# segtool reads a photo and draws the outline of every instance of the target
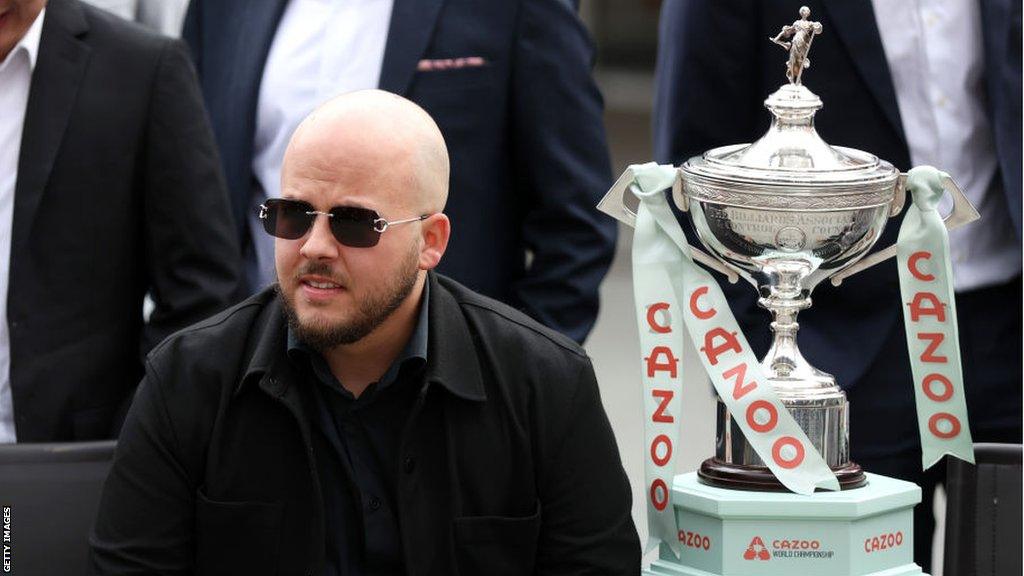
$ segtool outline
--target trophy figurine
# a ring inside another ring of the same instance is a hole
[[[774,341],[760,365],[762,374],[839,481],[842,490],[803,496],[788,493],[748,442],[722,398],[718,400],[715,454],[696,473],[675,477],[672,500],[683,545],[679,560],[664,550],[648,574],[781,574],[803,569],[807,574],[896,575],[922,574],[911,558],[911,511],[921,492],[913,484],[866,473],[851,460],[847,397],[831,375],[810,365],[797,348],[798,313],[812,305],[811,293],[825,279],[838,286],[844,278],[895,255],[895,245],[869,255],[890,218],[900,215],[906,201],[906,175],[871,153],[827,144],[815,131],[814,118],[824,103],[801,82],[814,36],[822,33],[822,24],[810,20],[810,10],[802,6],[799,19],[770,40],[790,51],[785,73],[789,81],[764,101],[772,116],[769,130],[756,142],[718,147],[680,165],[672,196],[677,207],[685,212],[706,252],[691,246],[694,259],[732,278],[741,278],[758,290],[760,306],[771,312]],[[954,211],[945,221],[949,229],[979,217],[952,180],[945,176],[941,184],[954,197]],[[616,185],[598,207],[628,224],[636,219],[624,193],[629,187]],[[700,546],[691,546],[694,533]]]

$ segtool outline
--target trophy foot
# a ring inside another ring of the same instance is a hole
[[[698,472],[698,477],[701,483],[722,488],[739,490],[773,492],[787,492],[788,490],[771,472],[767,467],[746,465],[740,466],[727,463],[715,458],[709,458],[703,462]],[[840,484],[841,490],[847,490],[862,487],[866,482],[866,478],[860,466],[853,462],[849,462],[844,465],[832,468]]]

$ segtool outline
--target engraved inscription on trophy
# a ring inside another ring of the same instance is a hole
[[[838,252],[857,241],[857,236],[866,232],[865,228],[859,227],[857,213],[850,211],[820,212],[772,211],[725,206],[708,206],[705,211],[708,229],[727,251],[734,254],[745,254],[755,257],[777,250],[789,253],[796,253],[807,249],[819,258],[819,252],[826,253]]]

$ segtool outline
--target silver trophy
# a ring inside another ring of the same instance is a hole
[[[802,6],[799,19],[770,40],[790,51],[786,68],[789,81],[764,101],[773,118],[767,132],[757,142],[715,148],[682,164],[673,194],[674,202],[689,218],[708,254],[694,248],[695,259],[735,280],[740,276],[758,289],[760,305],[771,312],[774,341],[761,366],[771,386],[846,489],[864,484],[864,473],[850,460],[848,402],[833,376],[814,367],[802,356],[797,345],[797,313],[811,306],[811,291],[827,278],[837,287],[843,279],[895,255],[895,246],[868,255],[889,219],[900,214],[905,202],[905,176],[889,163],[867,152],[826,144],[814,129],[814,116],[823,106],[821,99],[801,84],[802,72],[809,67],[808,53],[814,36],[822,32],[821,23],[809,21],[810,10]],[[716,455],[703,463],[699,475],[704,482],[724,487],[759,490],[784,490],[737,427],[724,403],[718,401]],[[598,207],[626,223],[634,219],[634,199],[625,197],[626,184],[619,181]],[[954,210],[945,223],[951,229],[978,218],[977,213],[950,178],[943,185],[954,197]]]

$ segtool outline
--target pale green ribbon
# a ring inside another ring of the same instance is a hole
[[[944,192],[942,179],[945,174],[928,165],[911,169],[906,182],[914,201],[908,208],[898,235],[897,257],[905,327],[914,383],[915,397],[922,448],[922,465],[926,469],[938,462],[946,454],[974,463],[974,457],[965,401],[948,233],[936,207]]]
[[[683,377],[683,332],[679,324],[683,317],[675,293],[670,287],[674,280],[671,271],[683,265],[681,252],[664,237],[649,210],[641,209],[638,215],[633,238],[632,258],[635,302],[642,353],[641,370],[643,384],[645,467],[645,496],[647,503],[648,542],[645,548],[645,554],[661,543],[666,544],[678,558],[681,552],[674,508],[671,503],[671,489],[677,461],[677,448]],[[664,175],[652,170],[635,174],[636,179],[645,179],[642,188],[663,189],[672,185],[672,180],[659,180]]]
[[[707,271],[695,264],[684,235],[668,205],[664,192],[676,179],[676,168],[652,163],[628,167],[634,181],[630,189],[640,200],[635,227],[633,251],[633,276],[641,343],[644,384],[646,459],[645,472],[649,534],[648,549],[662,541],[678,555],[680,551],[673,506],[662,506],[657,483],[671,481],[675,461],[653,440],[667,431],[674,444],[679,425],[655,420],[659,408],[677,418],[683,371],[680,331],[665,332],[673,320],[682,319],[714,387],[753,448],[779,480],[791,491],[809,496],[818,488],[840,490],[838,480],[767,382],[717,282]],[[665,398],[652,395],[656,389],[675,390],[674,404],[661,405]],[[671,356],[652,352],[660,345],[672,350]],[[651,305],[663,308],[649,317]]]

